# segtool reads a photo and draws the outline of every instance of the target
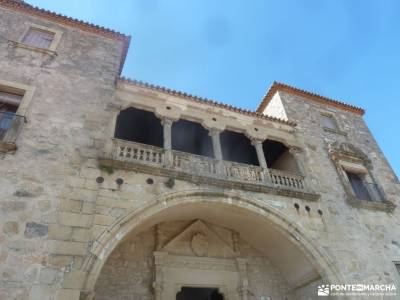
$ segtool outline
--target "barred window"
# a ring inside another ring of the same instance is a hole
[[[19,106],[23,96],[18,94],[6,92],[0,90],[0,110],[2,106],[3,107],[7,106],[8,107],[13,107],[17,108]]]
[[[15,122],[15,114],[18,108],[23,97],[22,95],[6,92],[0,90],[0,141],[3,141],[8,133]]]
[[[52,32],[44,30],[37,28],[31,27],[28,31],[24,38],[22,42],[25,44],[39,48],[48,49],[50,48],[50,46],[54,39],[55,34]]]

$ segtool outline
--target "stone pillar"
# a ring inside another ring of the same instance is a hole
[[[173,120],[169,118],[165,117],[163,117],[161,122],[163,126],[163,147],[165,152],[164,153],[164,164],[167,165],[171,165],[172,163],[172,126]]]
[[[218,160],[223,160],[221,147],[220,136],[221,130],[215,128],[211,128],[209,131],[209,135],[211,136],[213,145],[214,155],[215,159]]]
[[[212,140],[214,155],[214,157],[217,161],[216,170],[217,174],[222,175],[223,173],[223,161],[221,145],[220,138],[221,129],[212,128],[210,129],[209,130],[209,135],[211,136]]]
[[[262,141],[257,139],[253,139],[255,140],[252,140],[252,145],[255,147],[259,163],[262,170],[261,177],[262,175],[262,180],[267,183],[271,183],[272,181],[269,173],[268,168],[265,157],[262,145]]]
[[[237,258],[236,257],[239,274],[240,282],[238,290],[239,294],[240,294],[241,300],[248,300],[249,298],[249,283],[247,273],[247,260],[243,258]]]
[[[258,160],[261,168],[262,167],[264,169],[268,169],[267,164],[265,158],[261,140],[255,140],[257,139],[253,140],[252,139],[252,144],[255,148],[257,153]]]
[[[302,158],[301,157],[300,152],[301,154],[301,149],[293,146],[289,148],[289,152],[294,158],[298,167],[300,173],[304,176],[305,174],[305,169]]]

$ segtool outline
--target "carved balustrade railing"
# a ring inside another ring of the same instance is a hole
[[[219,172],[218,171],[218,161],[214,159],[208,157],[172,150],[172,165],[171,167],[175,170],[181,171],[187,173],[209,176],[218,176]]]
[[[126,141],[118,139],[113,139],[113,149],[112,158],[118,160],[126,162],[137,162],[145,164],[156,165],[163,165],[164,161],[164,150],[161,148],[149,145],[133,142]]]
[[[273,169],[269,169],[270,174],[272,182],[274,186],[279,187],[287,188],[297,190],[303,190],[305,189],[304,178],[302,175],[294,174],[284,171]]]
[[[256,166],[239,163],[227,161],[223,161],[223,175],[232,180],[245,181],[253,182],[258,183],[262,183],[265,179],[265,175],[260,167]]]
[[[276,188],[297,191],[306,191],[304,177],[300,175],[273,169],[263,170],[262,167],[227,161],[219,161],[208,157],[172,150],[171,155],[172,158],[170,162],[166,158],[166,154],[165,149],[149,145],[117,139],[113,139],[113,144],[111,158],[114,160],[127,163],[133,163],[152,166],[192,175],[196,175],[233,181],[265,185],[269,185]]]

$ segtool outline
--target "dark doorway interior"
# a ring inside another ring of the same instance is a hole
[[[130,141],[151,145],[159,147],[163,147],[163,129],[160,120],[151,112],[135,108],[127,108],[119,113],[116,124],[115,134],[115,138]]]
[[[267,140],[263,142],[263,149],[268,168],[275,169],[283,171],[287,171],[295,173],[299,173],[298,166],[296,160],[292,154],[290,154],[289,149],[282,143],[277,141],[271,140]]]
[[[216,288],[203,288],[187,287],[183,287],[180,292],[178,292],[176,296],[176,300],[223,300],[223,295],[220,294]]]
[[[251,142],[244,134],[226,130],[220,134],[222,155],[224,160],[258,166],[259,164],[257,154],[255,148],[251,143]]]
[[[211,138],[208,133],[208,131],[201,124],[186,120],[182,119],[173,123],[172,128],[172,149],[184,152],[205,156],[212,157],[214,156],[213,151],[213,147]]]

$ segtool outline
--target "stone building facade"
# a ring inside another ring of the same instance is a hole
[[[279,83],[272,85],[255,113],[180,92],[120,77],[130,38],[120,33],[33,7],[22,1],[0,0],[0,299],[70,300],[85,299],[185,299],[284,300],[317,298],[317,286],[323,284],[393,284],[400,288],[400,247],[399,182],[364,122],[362,109]]]

